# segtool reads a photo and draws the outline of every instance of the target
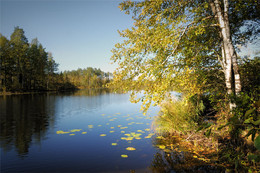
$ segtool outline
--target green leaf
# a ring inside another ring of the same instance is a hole
[[[254,143],[255,147],[260,151],[260,135],[258,135],[255,140]]]
[[[248,160],[253,161],[253,160],[257,162],[259,162],[260,160],[260,155],[249,155],[248,158]]]
[[[252,113],[252,111],[253,113],[255,109],[252,109],[248,110],[245,114],[246,117]]]
[[[257,126],[258,125],[260,124],[260,119],[256,121],[251,122],[253,123],[253,124]]]
[[[211,132],[211,128],[209,129],[205,132],[205,136],[208,138],[210,136]]]

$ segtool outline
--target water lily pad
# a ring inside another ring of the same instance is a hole
[[[109,127],[112,129],[114,129],[114,127]]]
[[[65,132],[61,130],[57,131],[56,130],[56,134],[66,134],[70,132]]]
[[[146,131],[150,131],[150,129],[148,128],[146,129],[144,130]]]
[[[92,125],[88,125],[88,128],[93,128],[95,126]]]
[[[101,137],[106,136],[106,134],[102,134],[99,136],[103,136]]]
[[[98,127],[101,127],[103,125],[98,125]]]
[[[143,123],[135,123],[138,124],[145,124]]]
[[[124,158],[128,158],[128,155],[124,154],[122,154],[121,157]]]
[[[113,143],[110,145],[114,146],[119,145],[117,143]]]
[[[88,132],[82,132],[82,134],[86,134]]]
[[[145,132],[141,130],[137,130],[137,132],[145,133]]]
[[[71,136],[76,135],[74,134],[68,134]]]
[[[119,129],[125,129],[129,127],[127,127],[122,127]]]
[[[82,130],[83,129],[72,129],[74,130],[70,130],[70,132],[78,132]]]
[[[121,133],[125,133],[125,131],[121,131]]]
[[[127,147],[126,150],[132,151],[137,150],[133,147]]]
[[[121,127],[123,125],[119,125],[116,127]]]
[[[109,131],[110,133],[114,133],[116,131]]]

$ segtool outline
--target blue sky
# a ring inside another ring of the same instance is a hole
[[[81,68],[91,67],[100,68],[104,71],[108,71],[112,72],[116,67],[116,65],[110,65],[111,50],[114,46],[114,45],[122,40],[119,36],[117,30],[122,30],[131,27],[133,23],[131,16],[127,15],[118,8],[120,0],[1,0],[1,21],[0,32],[9,39],[16,25],[24,30],[26,36],[30,42],[33,38],[37,37],[40,42],[45,47],[47,51],[52,52],[55,60],[59,65],[59,71],[70,70]]]
[[[0,25],[0,33],[9,38],[13,31],[15,26],[18,26],[24,29],[26,36],[30,42],[32,39],[37,37],[40,42],[45,47],[47,51],[52,52],[55,60],[59,65],[59,71],[70,70],[74,70],[78,68],[95,67],[107,72],[113,72],[117,65],[110,65],[111,50],[114,46],[114,45],[122,40],[116,30],[122,30],[131,27],[133,23],[131,16],[127,15],[118,8],[119,3],[123,0],[0,0],[0,14],[1,18]],[[239,54],[242,55],[249,54],[254,55],[256,51],[259,51],[259,41],[253,46],[251,45],[247,48],[243,48]]]

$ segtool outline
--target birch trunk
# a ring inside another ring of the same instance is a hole
[[[241,90],[241,87],[240,76],[238,72],[237,55],[235,51],[234,47],[232,43],[230,30],[228,14],[228,9],[229,7],[228,0],[223,0],[224,4],[224,6],[223,15],[221,9],[219,0],[214,0],[213,7],[214,5],[214,10],[218,20],[219,26],[220,24],[220,29],[222,40],[223,45],[222,46],[222,55],[224,67],[223,70],[224,70],[226,87],[227,87],[227,92],[229,95],[234,94],[239,94]],[[232,109],[237,106],[235,104],[230,102],[230,108],[232,111]]]

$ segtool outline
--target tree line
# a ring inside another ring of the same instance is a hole
[[[48,52],[38,40],[37,38],[32,39],[30,43],[26,37],[23,29],[15,26],[14,30],[9,39],[4,36],[0,33],[0,91],[5,92],[16,92],[35,91],[58,90],[68,90],[80,88],[100,88],[109,81],[109,73],[104,72],[99,69],[89,67],[85,69],[80,69],[71,71],[58,72],[58,63],[56,63],[51,52]]]
[[[111,73],[107,72],[107,73],[102,71],[98,68],[86,67],[88,68],[82,69],[80,68],[76,70],[68,71],[64,71],[63,74],[67,80],[71,82],[71,84],[72,84],[78,88],[82,89],[87,88],[100,88],[105,86],[105,84],[109,83],[111,79],[112,75]]]

